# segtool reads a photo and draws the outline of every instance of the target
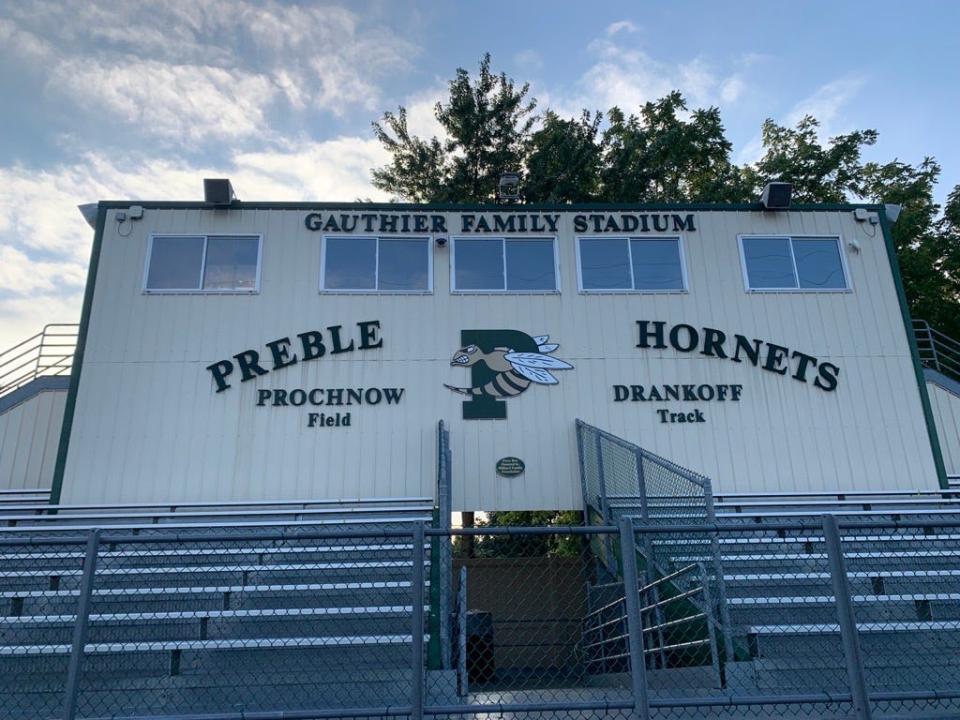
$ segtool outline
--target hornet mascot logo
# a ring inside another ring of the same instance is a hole
[[[464,344],[453,356],[450,366],[471,368],[471,387],[464,388],[445,384],[452,391],[471,398],[463,403],[464,419],[494,418],[501,419],[506,417],[506,403],[501,401],[524,393],[532,384],[553,385],[559,382],[550,371],[572,369],[572,365],[549,355],[560,346],[555,343],[548,343],[549,335],[532,337],[522,332],[510,330],[477,330],[461,332],[461,340]]]

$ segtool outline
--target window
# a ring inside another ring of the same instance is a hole
[[[686,290],[686,280],[680,238],[649,237],[637,238],[604,237],[600,238],[579,238],[578,243],[578,253],[580,270],[580,288],[584,291],[616,291],[677,292]]]
[[[321,271],[322,289],[328,291],[401,293],[408,292],[428,292],[432,289],[430,246],[428,238],[339,237],[325,237]]]
[[[144,288],[148,292],[257,292],[259,288],[259,275],[261,244],[260,236],[155,235],[151,238]]]
[[[794,290],[825,291],[845,290],[849,288],[844,266],[839,238],[833,237],[740,237],[744,276],[748,290]]]
[[[555,246],[553,238],[455,238],[453,242],[453,287],[454,291],[553,292],[558,291]]]

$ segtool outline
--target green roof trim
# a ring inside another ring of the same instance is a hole
[[[627,203],[543,204],[499,204],[491,203],[469,204],[443,203],[317,202],[249,202],[237,201],[228,206],[220,206],[201,201],[170,201],[106,200],[99,202],[99,207],[109,209],[125,209],[136,204],[146,209],[204,209],[219,212],[227,212],[239,210],[298,210],[307,211],[330,210],[347,210],[463,212],[563,212],[570,213],[596,211],[600,212],[623,211],[747,211],[777,214],[788,212],[839,212],[863,209],[879,212],[883,205],[842,203],[832,204],[796,204],[785,210],[767,210],[759,203],[726,204],[720,203],[633,204]]]
[[[939,484],[942,489],[949,489],[949,485],[938,434],[927,389],[923,366],[921,362],[911,317],[890,228],[890,223],[884,206],[879,206],[879,219],[900,306],[904,330],[908,341],[926,426]]]
[[[80,324],[62,425],[50,496],[50,504],[59,505],[60,501],[72,429],[89,324],[106,220],[106,207],[99,203],[95,230],[82,308]]]

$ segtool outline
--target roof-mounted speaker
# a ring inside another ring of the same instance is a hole
[[[763,189],[761,196],[760,201],[764,208],[768,210],[785,210],[790,208],[792,193],[792,184],[785,182],[769,182]]]
[[[230,180],[225,178],[214,179],[208,178],[203,180],[204,186],[204,194],[206,203],[217,206],[229,206],[237,199]]]

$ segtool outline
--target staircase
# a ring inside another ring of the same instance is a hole
[[[714,496],[708,480],[615,437],[579,422],[585,506],[592,523],[610,525],[627,515],[637,524],[665,530],[637,535],[637,552],[664,577],[695,565],[705,569],[701,584],[712,591],[713,603],[700,607],[713,613],[724,689],[737,694],[783,694],[811,692],[849,692],[838,613],[821,516],[832,514],[849,527],[842,532],[842,546],[868,686],[872,693],[902,690],[955,691],[960,682],[960,495],[957,491],[924,491]],[[680,592],[693,588],[689,581],[674,588]],[[610,567],[602,548],[595,548],[599,557]],[[678,676],[673,689],[687,682]],[[690,641],[701,639],[688,631]]]
[[[32,506],[1,510],[7,525],[0,536],[0,718],[61,717],[68,665],[84,589],[84,567],[90,562],[89,527],[101,527],[89,608],[89,625],[79,683],[78,718],[170,714],[404,706],[410,703],[413,615],[422,612],[427,635],[437,632],[430,622],[430,566],[437,561],[428,541],[420,548],[413,542],[415,526],[431,522],[434,501],[426,497],[385,500],[300,503],[307,508],[250,505],[222,510],[193,506],[181,514],[142,508],[120,511],[106,507],[60,508],[58,514],[37,514]],[[431,669],[427,685],[431,703],[457,702],[453,673]],[[428,668],[440,667],[432,657]]]

